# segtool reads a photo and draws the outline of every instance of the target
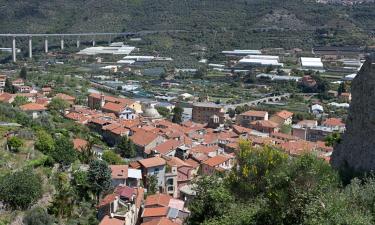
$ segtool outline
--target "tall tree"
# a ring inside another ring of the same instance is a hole
[[[88,181],[90,185],[92,191],[96,196],[97,202],[99,201],[101,193],[109,189],[111,184],[111,171],[108,165],[105,161],[97,160],[95,160],[90,163],[90,166],[88,172]]]
[[[22,79],[27,80],[27,71],[26,67],[22,67],[20,73],[21,74],[19,74]]]
[[[13,85],[12,84],[11,80],[8,78],[7,78],[5,82],[4,91],[4,92],[11,93],[15,93],[15,89]]]
[[[103,152],[102,159],[108,163],[108,164],[113,165],[119,165],[124,163],[123,159],[117,154],[114,152],[110,150],[107,150]]]
[[[57,162],[64,166],[67,166],[74,162],[77,158],[77,153],[72,142],[68,137],[62,135],[56,139],[55,149],[52,153],[52,156],[56,162]]]
[[[176,106],[175,108],[174,106],[173,113],[172,122],[175,123],[181,123],[182,121],[183,108],[182,108],[178,106]]]
[[[115,151],[123,157],[128,158],[132,158],[136,156],[136,151],[134,143],[126,136],[122,137],[121,141],[116,147]]]

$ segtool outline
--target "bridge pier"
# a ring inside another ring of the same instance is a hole
[[[16,41],[15,37],[13,37],[12,42],[12,58],[13,62],[16,62]]]
[[[76,44],[77,48],[80,48],[80,41],[81,40],[77,39]]]
[[[60,43],[61,47],[61,50],[64,50],[64,39],[62,37]]]
[[[48,38],[46,37],[44,41],[45,49],[45,53],[48,53]]]
[[[95,39],[93,39],[92,42],[92,43],[93,48],[96,44]]]
[[[29,58],[32,59],[32,53],[33,55],[32,50],[32,37],[29,37]]]

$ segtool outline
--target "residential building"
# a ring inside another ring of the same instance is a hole
[[[332,129],[335,131],[342,133],[345,131],[345,123],[343,123],[341,118],[328,118],[322,122],[322,126],[331,128]]]
[[[251,123],[251,122],[259,120],[268,120],[269,118],[268,112],[264,111],[257,111],[251,110],[240,114],[236,116],[236,124],[237,124],[243,127],[249,128]]]
[[[21,110],[26,112],[27,114],[31,115],[33,119],[35,119],[39,117],[46,112],[47,108],[44,106],[39,104],[33,103],[26,103],[28,104],[21,105],[20,108]]]
[[[219,117],[219,123],[222,124],[224,123],[225,115],[225,113],[223,107],[219,105],[212,103],[207,103],[202,102],[204,103],[197,103],[193,104],[192,115],[192,121],[197,123],[206,124],[204,123],[209,123],[211,117],[215,115]]]
[[[250,128],[258,131],[264,133],[269,133],[267,134],[274,133],[275,133],[279,131],[279,125],[276,123],[272,121],[268,120],[258,120],[250,123]]]
[[[17,79],[13,81],[12,80],[12,85],[15,86],[24,86],[25,84],[24,80],[22,79]]]
[[[142,105],[137,102],[130,99],[125,98],[121,98],[109,96],[104,95],[104,94],[93,93],[88,96],[88,106],[92,109],[101,109],[105,104],[109,102],[121,105],[123,107],[127,106],[128,107],[132,109],[137,113],[142,113]]]
[[[124,185],[130,187],[139,187],[140,185],[140,181],[142,178],[142,171],[138,169],[129,168],[128,165],[110,165],[112,182],[112,187],[116,187],[120,185]]]
[[[206,160],[202,163],[202,174],[205,175],[211,175],[215,173],[216,172],[220,172],[227,171],[231,170],[234,164],[234,157],[229,155],[217,155],[217,156],[210,158]]]
[[[273,115],[270,119],[272,121],[280,125],[280,126],[285,125],[292,125],[293,113],[285,110],[282,110]]]
[[[145,156],[149,155],[151,154],[151,150],[155,148],[155,147],[163,142],[164,138],[155,133],[148,131],[145,130],[141,128],[136,128],[138,129],[133,129],[134,134],[130,136],[130,138],[136,146],[139,153]]]
[[[163,158],[157,157],[153,157],[151,158],[143,159],[138,161],[141,166],[143,177],[143,179],[147,185],[147,177],[152,176],[156,176],[158,182],[157,183],[159,190],[162,192],[164,188],[165,184],[165,176],[166,162]]]
[[[70,106],[74,105],[76,98],[72,96],[62,93],[57,93],[59,94],[56,94],[54,98],[62,99],[63,100],[69,103]]]

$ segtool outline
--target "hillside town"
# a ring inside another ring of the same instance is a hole
[[[185,89],[181,95],[165,95],[160,92],[153,98],[125,97],[124,92],[132,93],[145,85],[136,81],[125,83],[117,79],[109,82],[107,77],[116,77],[118,66],[105,66],[111,70],[103,82],[88,77],[87,81],[92,91],[84,94],[74,85],[74,91],[61,89],[55,81],[41,82],[32,77],[24,67],[19,74],[1,75],[0,80],[1,91],[0,100],[2,104],[18,110],[33,120],[41,120],[52,116],[54,121],[69,121],[84,129],[89,135],[70,132],[68,142],[72,143],[75,154],[108,163],[110,171],[110,185],[99,197],[94,209],[100,225],[123,225],[131,224],[152,225],[157,224],[164,225],[183,224],[190,214],[189,205],[196,195],[196,181],[202,177],[220,174],[228,174],[236,167],[240,144],[245,139],[255,147],[274,147],[293,157],[311,154],[328,164],[330,160],[335,142],[345,130],[346,112],[337,113],[335,109],[340,108],[347,109],[351,100],[349,85],[354,76],[342,77],[341,81],[336,81],[329,87],[338,87],[338,91],[330,89],[319,90],[322,81],[318,80],[312,71],[324,73],[326,67],[319,58],[302,57],[299,75],[292,76],[279,71],[283,66],[278,56],[265,55],[255,50],[222,51],[232,57],[239,57],[238,63],[241,67],[259,70],[255,78],[266,84],[257,83],[257,89],[263,88],[273,82],[295,83],[303,89],[321,91],[329,101],[322,99],[322,93],[314,92],[263,94],[256,99],[223,102],[210,100],[209,88],[203,96]],[[12,148],[8,142],[14,138],[34,140],[24,136],[22,130],[24,125],[16,119],[15,123],[5,123],[0,126],[12,128],[4,131],[8,148]],[[178,83],[165,79],[153,85],[171,92]],[[305,113],[301,114],[300,110],[282,109],[292,101],[307,104]],[[126,56],[120,63],[132,64],[138,61],[162,60],[149,57],[130,57]],[[213,64],[211,71],[228,73],[225,65]],[[91,49],[82,51],[77,54],[96,54],[104,49]],[[88,171],[88,164],[83,159],[78,171]],[[353,71],[360,69],[362,54],[356,61]],[[239,71],[237,64],[233,64],[230,77]],[[278,110],[273,107],[268,109],[263,105],[283,107]],[[99,141],[93,143],[92,136]]]

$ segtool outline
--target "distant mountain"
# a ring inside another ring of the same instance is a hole
[[[209,49],[217,49],[239,47],[284,47],[288,48],[321,45],[373,44],[371,37],[375,30],[375,4],[362,4],[349,7],[338,5],[320,4],[313,0],[0,0],[0,33],[17,32],[89,32],[157,30],[184,30],[190,33],[168,35],[156,35],[156,43],[171,49],[177,46],[189,44],[205,46]]]

